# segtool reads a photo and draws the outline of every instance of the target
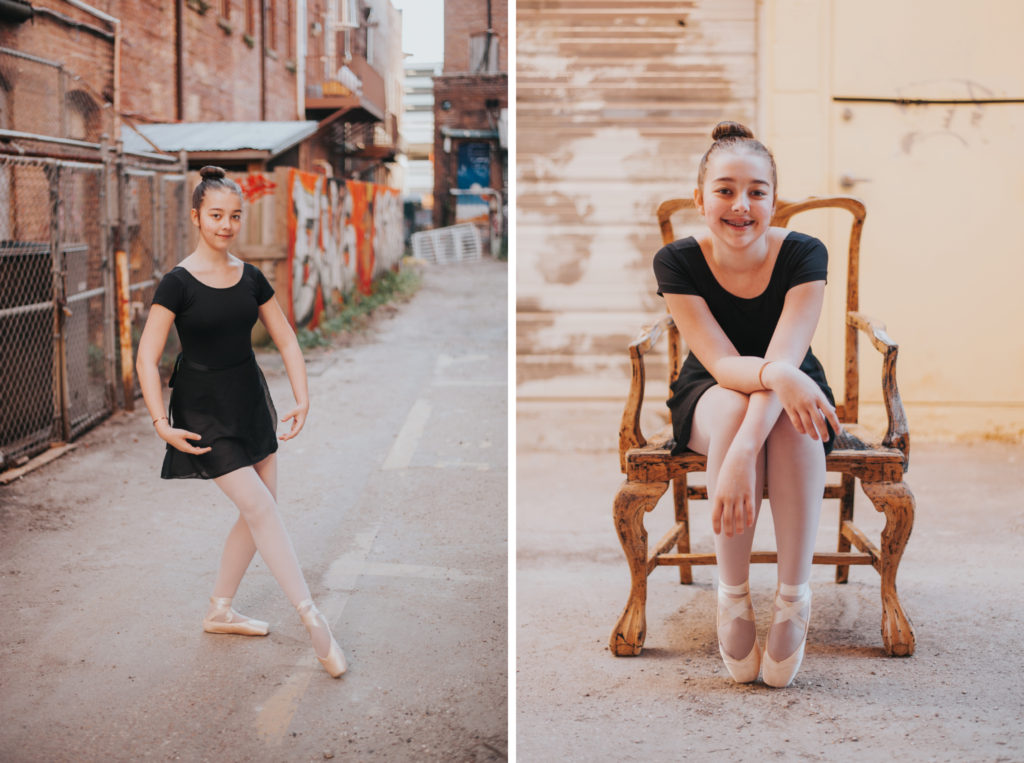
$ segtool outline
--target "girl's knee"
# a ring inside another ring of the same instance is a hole
[[[749,396],[740,392],[719,387],[714,389],[715,393],[713,401],[713,420],[715,425],[729,432],[735,432],[743,422],[749,403]]]
[[[820,439],[814,439],[809,436],[798,431],[786,413],[782,413],[770,431],[766,441],[767,447],[778,452],[786,452],[794,455],[805,454],[816,459],[819,454],[824,460],[824,450]]]
[[[266,520],[274,515],[277,507],[275,501],[269,496],[254,496],[241,502],[238,507],[241,514],[247,523],[251,525],[259,523]]]

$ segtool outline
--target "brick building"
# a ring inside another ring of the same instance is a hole
[[[115,139],[149,124],[280,122],[317,122],[318,129],[292,151],[275,157],[276,162],[339,176],[395,185],[393,160],[402,147],[398,130],[402,96],[401,15],[388,0],[142,0],[131,4],[109,0],[32,0],[7,0],[0,24],[0,66],[0,128],[97,142],[104,133]],[[251,161],[225,152],[222,164],[240,169],[254,168]],[[202,151],[203,146],[186,146],[186,151]],[[272,169],[274,161],[257,166]]]
[[[440,226],[464,220],[479,220],[481,213],[487,220],[488,208],[501,220],[507,207],[508,167],[507,140],[508,71],[508,0],[445,0],[445,60],[442,74],[434,78],[434,224]],[[485,193],[452,195],[451,191],[470,191],[476,185]]]

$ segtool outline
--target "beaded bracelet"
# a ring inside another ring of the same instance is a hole
[[[763,391],[768,389],[764,383],[762,378],[763,372],[768,365],[774,361],[766,361],[761,367],[758,374],[758,381],[760,386]]]

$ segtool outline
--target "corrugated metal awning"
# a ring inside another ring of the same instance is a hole
[[[183,150],[190,154],[205,154],[215,152],[237,152],[250,151],[269,159],[281,154],[316,132],[318,125],[317,121],[288,121],[284,122],[211,122],[150,124],[123,131],[124,150],[129,151],[151,151],[154,145],[162,151],[175,153]]]

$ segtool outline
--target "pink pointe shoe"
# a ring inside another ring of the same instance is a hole
[[[775,614],[771,628],[791,620],[803,630],[802,640],[797,648],[791,655],[780,661],[776,661],[767,651],[767,639],[763,658],[763,680],[765,684],[777,688],[785,688],[792,682],[800,668],[804,654],[810,614],[811,594],[809,582],[798,585],[780,583],[775,600]],[[781,597],[797,597],[791,601]],[[806,609],[806,614],[801,613]]]
[[[300,603],[297,607],[301,620],[312,636],[314,628],[326,628],[331,640],[330,647],[327,655],[324,657],[316,656],[328,673],[336,679],[347,671],[347,664],[343,653],[330,631],[325,618],[309,598]]]
[[[731,677],[738,683],[750,683],[757,679],[761,665],[761,651],[755,634],[754,642],[749,653],[741,659],[732,658],[726,651],[722,641],[723,627],[728,626],[734,619],[744,619],[754,623],[754,614],[749,592],[749,582],[745,581],[738,585],[729,585],[719,581],[717,619],[718,641],[720,654]]]
[[[220,634],[231,634],[253,636],[266,636],[269,631],[268,623],[243,616],[232,609],[231,605],[232,599],[223,597],[211,597],[210,601],[212,605],[203,622],[204,632]]]

